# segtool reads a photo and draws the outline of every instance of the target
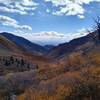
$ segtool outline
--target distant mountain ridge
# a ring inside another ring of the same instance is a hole
[[[7,49],[9,48],[9,50],[13,50],[14,52],[14,50],[20,52],[20,51],[23,52],[23,51],[34,55],[41,55],[51,58],[59,58],[64,56],[65,55],[70,54],[70,53],[75,51],[78,48],[86,44],[89,42],[91,46],[92,41],[93,43],[96,38],[97,40],[97,36],[96,32],[91,33],[86,36],[80,38],[74,39],[71,41],[67,43],[60,44],[57,46],[49,45],[41,46],[37,44],[33,43],[26,39],[18,36],[16,36],[10,33],[2,32],[4,33],[0,33],[0,37],[5,39],[3,41],[2,40],[1,38],[2,45],[0,42],[0,46],[2,49],[6,48],[2,46],[6,45]],[[4,41],[6,42],[2,42]]]
[[[45,45],[44,48],[49,51],[55,47],[57,46],[49,45]]]
[[[94,42],[95,35],[96,36],[98,35],[94,32],[92,33],[91,33],[85,36],[80,38],[74,39],[71,41],[70,42],[61,44],[52,49],[48,54],[48,56],[53,58],[57,58],[61,57],[66,54],[69,54],[79,47],[89,42],[91,43]]]
[[[10,40],[17,45],[21,47],[27,51],[33,54],[37,54],[36,55],[38,54],[41,55],[46,53],[46,49],[43,47],[37,44],[33,43],[26,39],[18,36],[16,36],[10,33],[2,32],[4,33],[0,33],[0,35],[5,37],[9,40]]]

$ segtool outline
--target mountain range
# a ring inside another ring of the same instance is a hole
[[[69,54],[74,51],[78,49],[81,46],[85,44],[90,43],[90,45],[93,41],[93,37],[97,36],[96,35],[96,33],[91,33],[83,37],[78,38],[74,39],[69,42],[61,44],[57,45],[59,46],[48,45],[42,46],[35,43],[31,42],[28,40],[22,37],[17,36],[10,33],[4,32],[2,33],[0,33],[0,51],[4,52],[5,51],[12,53],[10,52],[12,52],[29,53],[33,55],[40,55],[44,56],[46,55],[50,58],[59,58],[64,56],[65,55]]]

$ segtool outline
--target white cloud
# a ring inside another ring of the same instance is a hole
[[[86,33],[88,31],[84,28],[77,30],[77,32],[82,33]]]
[[[28,14],[28,11],[34,11],[37,7],[38,4],[34,2],[32,1],[34,0],[0,0],[0,4],[3,4],[3,6],[0,6],[0,11],[10,13],[17,13],[22,15],[27,14]]]
[[[70,4],[65,7],[60,7],[60,10],[55,12],[56,15],[64,15],[62,14],[69,15],[75,15],[80,14],[84,14],[85,10],[82,8],[83,7],[77,4],[71,3],[73,4]],[[83,16],[84,15],[82,15],[82,16]]]
[[[26,25],[20,25],[19,22],[12,18],[6,16],[0,15],[0,24],[5,25],[3,26],[8,26],[12,27],[16,29],[25,30],[32,30],[32,28],[30,26]]]
[[[27,12],[16,9],[9,8],[5,7],[1,6],[3,7],[0,6],[0,12],[4,12],[11,13],[17,13],[23,15],[27,14]]]
[[[35,14],[34,13],[30,13],[31,16]]]
[[[83,15],[77,15],[80,19],[84,19],[86,17]]]
[[[5,23],[14,24],[18,24],[18,22],[16,20],[9,17],[0,15],[0,23],[5,24]]]
[[[32,30],[32,28],[30,26],[26,25],[17,25],[16,28],[26,30]]]
[[[4,3],[2,4],[8,5],[12,3],[15,3],[20,4],[26,6],[31,6],[36,5],[35,1],[34,3],[33,0],[0,0],[0,3]]]
[[[59,7],[59,10],[55,11],[55,8],[54,11],[53,10],[52,14],[59,15],[67,15],[65,16],[72,15],[76,15],[80,18],[82,18],[80,19],[84,18],[84,14],[86,11],[84,7],[83,8],[83,4],[87,4],[86,5],[91,3],[92,2],[100,2],[100,0],[45,0],[45,2],[52,2],[53,6],[58,7]]]
[[[50,13],[50,10],[48,9],[45,10],[47,11],[45,12]]]
[[[14,7],[23,11],[24,11],[27,10],[25,11],[30,10],[35,10],[37,5],[33,6],[23,6],[17,3],[13,6],[14,9]]]

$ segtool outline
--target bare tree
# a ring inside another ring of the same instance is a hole
[[[96,26],[97,36],[98,41],[100,44],[100,17],[97,17],[97,19],[95,19]]]

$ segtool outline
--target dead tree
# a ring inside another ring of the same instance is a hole
[[[99,44],[100,42],[100,17],[97,17],[97,19],[95,19],[96,27],[97,37]]]

